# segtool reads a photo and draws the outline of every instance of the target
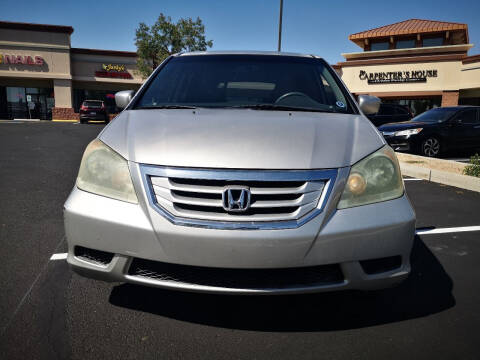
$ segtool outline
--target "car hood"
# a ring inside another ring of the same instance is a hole
[[[436,124],[436,123],[421,122],[415,121],[406,121],[404,122],[390,123],[382,125],[378,128],[379,131],[384,132],[389,132],[418,128],[429,127]]]
[[[124,111],[103,130],[99,137],[105,143],[127,159],[138,163],[185,167],[253,169],[309,169],[332,168],[349,166],[373,152],[385,144],[384,139],[367,119],[361,115],[355,115],[309,112],[265,111],[248,109],[167,109],[163,110],[132,110]]]

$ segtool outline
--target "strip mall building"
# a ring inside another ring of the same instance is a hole
[[[480,55],[468,56],[468,51],[473,45],[469,43],[468,28],[466,24],[425,20],[412,19],[349,35],[349,39],[359,46],[363,51],[342,54],[346,60],[333,66],[354,95],[371,94],[378,96],[385,102],[393,102],[408,105],[415,115],[433,107],[463,104],[480,105]],[[73,28],[69,26],[46,25],[8,22],[0,22],[0,119],[29,118],[64,120],[76,120],[81,103],[86,99],[104,100],[111,113],[115,113],[114,93],[121,90],[139,88],[143,80],[136,71],[136,52],[72,48],[70,40]]]
[[[433,107],[456,105],[480,105],[480,55],[468,56],[468,51],[473,45],[469,43],[468,28],[467,24],[414,19],[401,22],[349,35],[350,40],[360,47],[362,51],[342,54],[346,61],[333,65],[351,92],[356,95],[367,94],[378,96],[385,102],[392,102],[408,105],[415,115]]]
[[[128,89],[138,89],[143,80],[136,72],[136,53],[132,52],[71,48],[70,37],[74,30],[69,26],[63,26],[4,22],[0,22],[0,119],[26,119],[30,118],[68,120],[78,119],[78,111],[84,99],[104,100],[110,112],[115,113],[114,93],[118,91]]]

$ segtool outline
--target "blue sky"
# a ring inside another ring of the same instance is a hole
[[[209,0],[173,0],[123,1],[119,0],[93,1],[88,0],[71,2],[63,1],[8,1],[0,0],[0,20],[66,25],[72,25],[75,30],[72,36],[72,46],[77,47],[135,51],[134,38],[135,30],[139,22],[153,24],[161,11],[175,20],[181,17],[199,17],[205,22],[207,39],[214,40],[213,50],[276,50],[277,44],[279,0],[225,0],[221,1]],[[469,55],[480,54],[480,1],[468,0],[456,0],[418,1],[403,0],[389,2],[385,0],[357,1],[284,0],[284,9],[282,50],[287,51],[318,54],[331,63],[335,63],[343,60],[341,53],[357,51],[361,49],[347,39],[349,34],[392,23],[412,18],[417,18],[468,23],[470,42],[477,45],[469,51]]]

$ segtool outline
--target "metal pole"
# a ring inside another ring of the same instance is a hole
[[[279,22],[279,27],[278,44],[278,50],[280,53],[281,49],[281,45],[282,29],[282,24],[283,6],[283,0],[280,0],[280,5]]]

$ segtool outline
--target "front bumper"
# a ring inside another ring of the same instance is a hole
[[[73,270],[82,275],[107,281],[127,282],[180,290],[234,294],[272,294],[301,293],[349,289],[369,290],[393,286],[406,278],[410,270],[409,258],[415,232],[415,215],[406,196],[390,201],[348,209],[336,210],[338,188],[334,190],[325,210],[318,216],[296,229],[274,230],[224,230],[200,228],[174,225],[149,207],[143,189],[137,189],[140,204],[136,205],[88,193],[74,187],[65,205],[64,216],[69,251],[67,260]],[[341,269],[342,280],[298,285],[294,282],[287,286],[219,286],[203,283],[199,284],[175,279],[133,275],[129,266],[136,260],[149,260],[165,264],[179,264],[195,267],[223,269],[256,269],[260,271],[271,269],[294,269],[336,264]],[[381,272],[367,274],[359,261],[378,259],[388,257],[402,258],[398,267]],[[114,257],[105,265],[89,261],[75,255],[76,247],[106,251]],[[341,187],[346,173],[337,182],[336,186]],[[133,171],[134,181],[140,175]]]

